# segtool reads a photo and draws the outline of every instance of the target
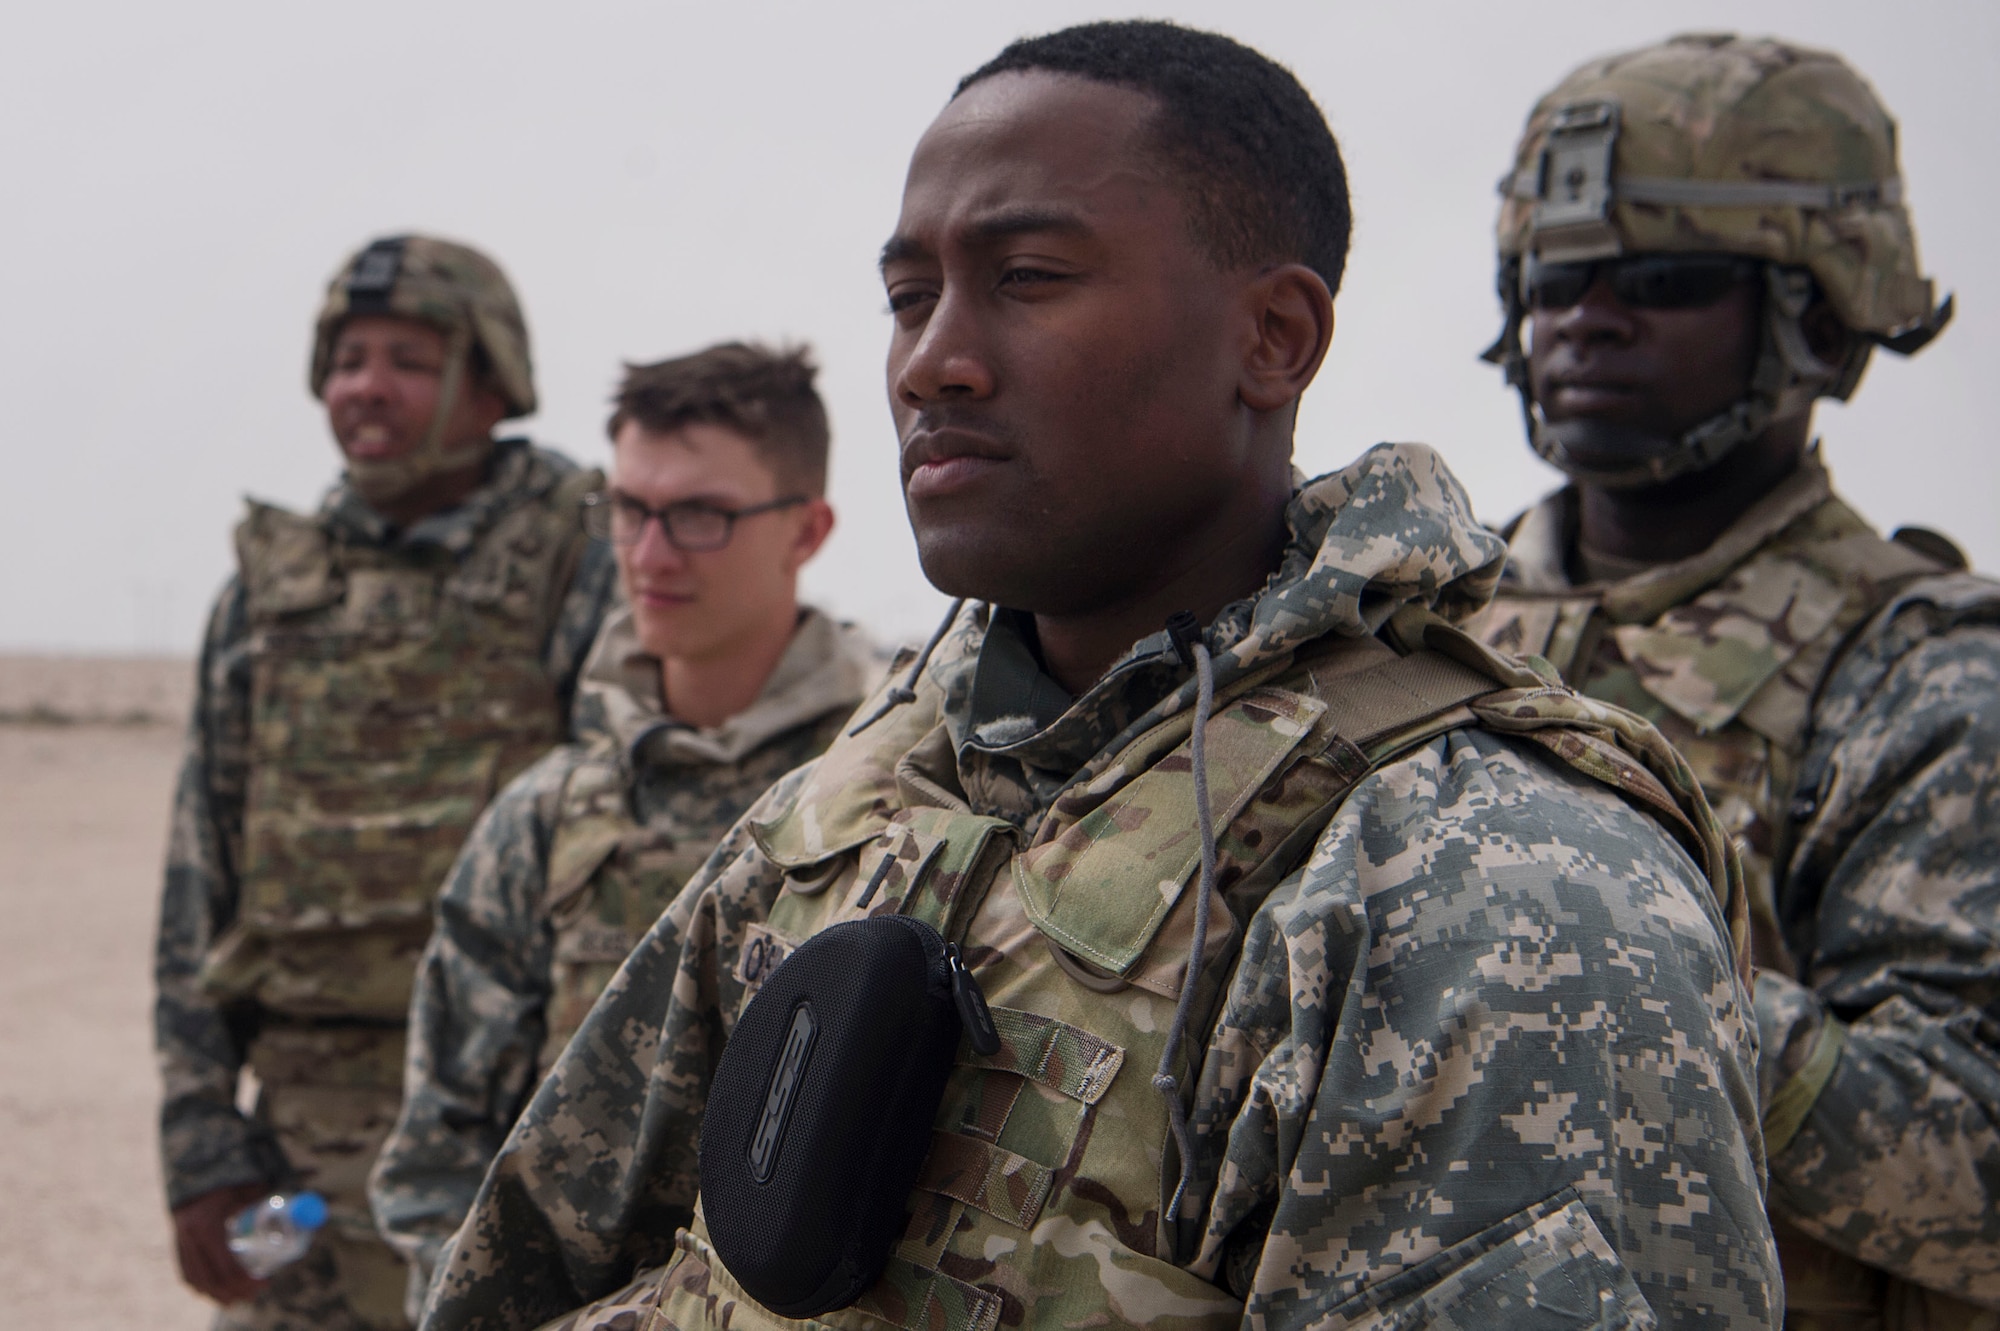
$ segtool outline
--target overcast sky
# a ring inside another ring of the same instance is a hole
[[[1442,449],[1489,520],[1501,520],[1553,483],[1523,445],[1516,402],[1476,355],[1498,326],[1491,289],[1493,190],[1530,104],[1569,68],[1591,55],[1702,27],[1773,33],[1845,52],[1897,115],[1926,270],[1960,297],[1956,325],[1914,361],[1878,355],[1853,405],[1821,408],[1820,426],[1838,483],[1872,521],[1948,530],[1988,569],[1999,568],[2000,248],[1997,244],[2000,5],[1834,0],[1805,3],[1438,3],[908,4],[450,3],[355,1],[338,6],[183,2],[10,5],[0,21],[0,409],[8,465],[0,492],[0,650],[187,651],[231,560],[229,534],[245,493],[308,507],[336,474],[336,454],[304,381],[310,323],[325,281],[345,253],[377,234],[420,229],[475,242],[509,270],[528,308],[544,410],[527,429],[587,462],[605,458],[601,422],[620,361],[671,355],[731,336],[811,341],[836,429],[833,490],[841,526],[807,577],[808,595],[891,636],[921,635],[943,603],[921,579],[902,514],[881,367],[889,328],[873,258],[895,219],[908,152],[957,79],[1013,37],[1100,16],[1167,16],[1230,33],[1290,65],[1323,106],[1348,157],[1357,223],[1334,349],[1301,414],[1299,465],[1319,473],[1380,439],[1421,439]]]

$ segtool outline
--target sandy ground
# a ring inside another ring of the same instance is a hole
[[[180,746],[180,724],[24,724],[0,722],[0,899],[8,912],[0,934],[0,1226],[0,1322],[10,1325],[128,1326],[187,1331],[207,1326],[209,1306],[178,1283],[159,1183],[154,1129],[158,1089],[150,1048],[150,956],[170,792]],[[175,714],[185,709],[188,663],[0,658],[0,716]]]

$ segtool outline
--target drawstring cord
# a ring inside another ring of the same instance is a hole
[[[1191,658],[1197,675],[1197,692],[1190,745],[1190,752],[1200,845],[1200,864],[1190,956],[1160,1062],[1151,1084],[1165,1099],[1171,1130],[1181,1159],[1177,1186],[1164,1214],[1168,1222],[1176,1219],[1191,1179],[1193,1165],[1191,1137],[1174,1069],[1181,1042],[1187,1028],[1205,950],[1209,916],[1215,885],[1217,854],[1205,759],[1205,731],[1213,707],[1214,681],[1210,655],[1192,615],[1180,611],[1168,623],[1168,630],[1184,660]]]
[[[1176,652],[1196,671],[1197,691],[1190,744],[1190,752],[1200,845],[1200,862],[1191,953],[1161,1059],[1151,1084],[1166,1102],[1172,1132],[1180,1158],[1180,1175],[1165,1218],[1175,1220],[1192,1178],[1193,1156],[1190,1132],[1174,1069],[1190,1015],[1206,946],[1209,916],[1215,888],[1217,854],[1206,767],[1205,732],[1212,711],[1214,695],[1213,666],[1198,623],[1188,612],[1177,612],[1166,624]],[[896,707],[915,701],[915,686],[966,601],[955,600],[918,655],[902,683],[892,686],[876,709],[848,731],[850,737],[862,733]]]
[[[848,737],[854,737],[865,731],[893,709],[915,701],[915,687],[932,656],[955,621],[965,603],[965,597],[953,601],[946,614],[927,640],[901,684],[893,685],[887,692],[882,703],[864,719],[853,726],[847,733]]]

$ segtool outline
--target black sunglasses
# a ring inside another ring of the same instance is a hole
[[[1522,296],[1529,309],[1544,311],[1566,309],[1580,303],[1600,273],[1606,278],[1612,294],[1627,307],[1653,309],[1689,309],[1713,304],[1756,273],[1760,265],[1756,261],[1729,255],[1689,254],[1653,254],[1585,262],[1545,264],[1529,259],[1522,273]]]

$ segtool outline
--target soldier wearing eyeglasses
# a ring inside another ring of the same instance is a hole
[[[585,667],[579,704],[600,730],[594,740],[558,748],[508,786],[480,821],[446,881],[410,1011],[410,1055],[402,1114],[376,1165],[369,1191],[380,1230],[411,1263],[410,1299],[419,1304],[440,1250],[471,1205],[485,1171],[523,1105],[632,948],[741,813],[780,776],[821,754],[881,671],[865,635],[797,602],[796,576],[828,536],[835,518],[824,494],[829,428],[806,353],[730,343],[657,364],[628,367],[608,429],[614,447],[610,487],[585,499],[585,527],[614,553],[627,604],[609,616]]]
[[[502,783],[564,738],[578,669],[616,588],[611,562],[582,533],[578,502],[602,477],[521,438],[495,438],[499,422],[537,409],[526,326],[514,291],[494,262],[467,246],[414,234],[377,240],[354,254],[330,283],[317,323],[309,376],[345,462],[345,475],[311,515],[253,502],[235,537],[239,564],[210,617],[168,852],[157,954],[156,1044],[164,1081],[161,1158],[184,1279],[222,1305],[218,1328],[385,1328],[402,1326],[403,1264],[375,1235],[364,1192],[367,1169],[398,1108],[411,975],[430,927],[432,898],[480,809]],[[225,1246],[226,1218],[271,1191],[303,1186],[326,1195],[331,1217],[308,1255],[265,1282],[251,1279]]]
[[[1837,57],[1775,41],[1694,35],[1583,65],[1536,106],[1503,189],[1498,239],[1505,331],[1489,354],[1520,393],[1532,446],[1571,482],[1510,524],[1508,577],[1477,629],[1492,645],[1544,656],[1585,692],[1642,712],[1687,753],[1743,856],[1756,914],[1761,1091],[1774,1213],[1793,1328],[1926,1328],[1990,1326],[2000,1305],[2000,1037],[1992,1018],[2000,951],[2000,586],[1968,574],[1958,550],[1937,534],[1908,528],[1885,540],[1836,495],[1811,431],[1814,401],[1849,397],[1876,347],[1910,356],[1943,330],[1952,311],[1922,275],[1897,167],[1894,124],[1865,82]]]

